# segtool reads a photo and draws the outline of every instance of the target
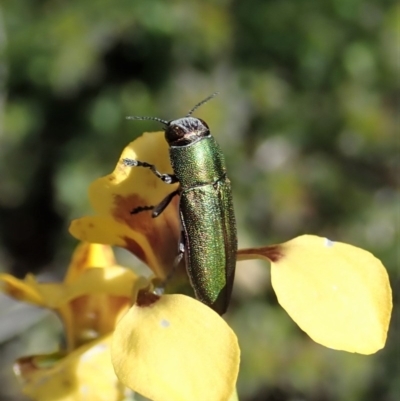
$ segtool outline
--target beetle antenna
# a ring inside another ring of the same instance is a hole
[[[203,100],[194,106],[189,112],[186,116],[187,117],[188,117],[197,109],[202,105],[204,104],[219,94],[219,92],[214,92],[214,93]]]
[[[168,125],[168,121],[162,119],[157,117],[138,116],[137,116],[127,116],[126,119],[133,120],[150,120],[157,121],[165,125]]]

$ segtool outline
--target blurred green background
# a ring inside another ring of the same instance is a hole
[[[387,266],[398,307],[400,198],[399,193],[399,72],[400,4],[390,0],[173,0],[169,1],[99,0],[2,0],[0,12],[0,269],[22,277],[28,272],[62,278],[76,242],[66,231],[71,219],[91,213],[86,190],[93,179],[111,172],[124,146],[145,131],[160,130],[158,123],[126,121],[126,115],[146,115],[172,119],[182,116],[195,104],[216,90],[221,94],[194,114],[206,120],[225,153],[233,187],[241,247],[282,242],[304,233],[312,233],[360,246],[373,252]],[[400,319],[395,308],[386,349],[370,357],[332,351],[310,341],[278,305],[269,281],[269,269],[266,264],[251,262],[239,264],[233,300],[227,319],[238,334],[243,356],[238,386],[241,401],[392,401],[400,399]],[[46,350],[50,337],[32,337],[39,329],[28,319],[32,312],[16,316],[7,300],[0,305],[0,401],[21,400],[12,377],[11,364],[14,357]]]

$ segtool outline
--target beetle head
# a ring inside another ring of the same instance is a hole
[[[169,122],[165,129],[165,137],[167,141],[170,146],[184,146],[197,141],[202,138],[210,135],[209,127],[206,122],[198,118],[193,117],[185,117],[175,120]]]

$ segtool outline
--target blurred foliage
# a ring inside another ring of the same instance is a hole
[[[70,219],[90,212],[86,194],[90,180],[111,172],[123,146],[143,132],[159,130],[157,123],[125,121],[127,115],[147,115],[170,119],[177,118],[210,93],[218,90],[221,95],[195,113],[207,121],[225,153],[233,186],[241,246],[282,242],[302,233],[313,233],[366,248],[382,260],[389,271],[398,307],[399,275],[399,128],[400,6],[393,0],[330,0],[323,2],[307,0],[154,0],[150,1],[108,0],[3,0],[0,11],[0,268],[22,277],[28,272],[46,271],[59,276],[76,242],[66,232]],[[387,347],[376,356],[366,357],[325,350],[304,336],[277,305],[268,282],[267,266],[250,263],[239,265],[234,299],[228,319],[238,334],[243,353],[239,389],[243,400],[394,401],[400,393],[399,313],[395,311]]]

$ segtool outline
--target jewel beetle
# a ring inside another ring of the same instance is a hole
[[[174,174],[162,174],[157,170],[155,165],[132,159],[123,159],[125,166],[149,168],[160,180],[167,184],[179,183],[179,187],[164,198],[158,205],[138,207],[131,211],[131,215],[151,209],[153,218],[161,214],[175,196],[179,196],[179,212],[182,232],[177,254],[176,265],[184,255],[188,276],[196,298],[221,315],[225,313],[229,305],[235,273],[237,246],[237,232],[232,197],[231,183],[227,177],[224,156],[205,121],[191,116],[196,109],[216,95],[216,92],[193,107],[185,117],[168,121],[155,117],[146,117],[132,116],[127,119],[148,120],[156,120],[164,125],[165,138],[168,143],[170,160]]]

